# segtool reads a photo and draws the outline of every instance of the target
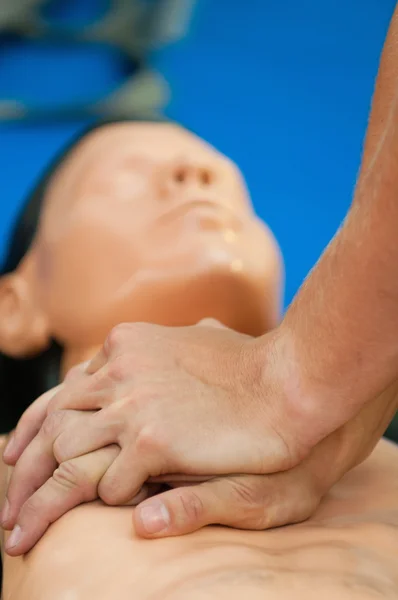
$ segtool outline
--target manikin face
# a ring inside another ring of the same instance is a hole
[[[277,246],[269,230],[255,217],[242,177],[234,164],[202,140],[182,128],[171,124],[134,122],[107,125],[89,134],[70,154],[53,178],[47,193],[37,234],[28,256],[30,292],[38,309],[45,317],[50,335],[66,346],[92,346],[101,343],[112,326],[123,321],[145,321],[168,325],[190,325],[205,317],[213,317],[234,328],[252,334],[258,334],[275,325],[278,318],[280,298],[280,260]]]

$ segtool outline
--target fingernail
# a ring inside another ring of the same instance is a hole
[[[165,505],[160,502],[153,502],[138,508],[141,521],[146,532],[150,534],[160,533],[170,525],[170,515]]]
[[[6,497],[1,513],[1,523],[3,524],[7,522],[9,515],[10,507],[8,499]]]
[[[20,526],[16,525],[13,530],[7,541],[6,546],[6,550],[9,550],[13,548],[18,545],[22,537],[22,531]]]

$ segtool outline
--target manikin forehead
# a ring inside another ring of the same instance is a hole
[[[97,160],[104,159],[110,160],[114,157],[121,158],[132,154],[157,161],[168,160],[178,158],[206,160],[226,159],[208,143],[189,131],[177,125],[165,123],[133,122],[107,125],[89,134],[80,147],[80,153]]]

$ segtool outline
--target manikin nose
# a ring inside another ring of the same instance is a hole
[[[195,226],[200,225],[201,229],[212,230],[227,230],[235,233],[242,228],[242,224],[240,219],[229,205],[223,189],[223,179],[211,165],[180,162],[169,166],[167,173],[167,181],[165,197],[170,201],[172,218],[175,218],[176,214],[182,215]]]
[[[184,198],[193,200],[207,197],[215,192],[215,188],[221,183],[221,179],[213,165],[210,163],[180,159],[170,162],[163,170],[159,180],[161,193],[164,198],[173,201],[181,200]]]
[[[175,187],[187,188],[185,187],[194,188],[208,188],[215,184],[215,174],[213,169],[204,165],[197,165],[185,163],[186,164],[177,164],[172,166],[170,173],[170,177]]]

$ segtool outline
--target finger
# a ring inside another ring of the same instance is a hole
[[[73,369],[67,376],[64,383],[59,386],[57,393],[51,400],[48,408],[48,412],[64,409],[91,411],[103,408],[109,404],[110,390],[112,390],[112,382],[105,371],[99,371],[92,375],[88,375],[80,369],[76,371]]]
[[[312,513],[319,500],[304,486],[294,486],[297,482],[296,473],[291,474],[285,473],[268,476],[238,476],[214,479],[204,483],[171,490],[144,502],[134,511],[133,522],[137,536],[147,538],[177,536],[190,533],[210,524],[216,524],[251,530],[261,530],[304,520]]]
[[[63,380],[63,384],[67,381],[73,381],[80,380],[88,376],[86,372],[87,366],[89,365],[90,361],[87,361],[83,362],[73,366],[66,374]]]
[[[47,409],[50,402],[59,390],[60,386],[50,390],[38,398],[23,414],[3,453],[3,461],[9,465],[14,465],[30,442],[31,442],[40,429],[47,415]]]
[[[110,420],[106,411],[90,412],[84,412],[76,411],[81,417],[86,415],[86,418],[80,418],[75,421],[71,427],[65,427],[55,440],[53,446],[54,454],[59,464],[60,463],[94,451],[117,442],[121,425],[118,420]],[[75,411],[59,411],[62,412],[71,412],[75,413]]]
[[[101,369],[107,364],[108,360],[108,355],[104,346],[103,346],[94,357],[90,360],[85,368],[85,372],[89,375],[91,375],[95,373]]]
[[[54,457],[52,449],[52,441],[39,435],[30,443],[19,459],[12,473],[8,488],[7,495],[1,515],[1,524],[4,529],[10,529],[14,527],[17,516],[23,504],[52,474],[57,467],[57,463]]]
[[[197,485],[175,488],[140,504],[134,512],[133,521],[135,531],[138,536],[146,538],[176,536],[186,534],[194,531],[212,523],[220,523],[224,519],[228,519],[228,503],[222,501],[229,487],[227,480],[220,486],[215,480]],[[223,503],[226,511],[223,515]],[[223,492],[223,485],[226,490]]]
[[[51,524],[77,505],[94,500],[98,497],[97,490],[100,480],[119,452],[119,448],[115,446],[109,446],[91,454],[79,457],[70,461],[60,464],[49,480],[28,499],[22,507],[15,527],[5,546],[6,551],[13,557],[25,553],[33,547]]]
[[[124,504],[136,495],[139,491],[151,472],[150,456],[144,456],[137,460],[132,455],[130,449],[124,447],[109,469],[102,479],[99,486],[98,491],[100,497],[106,504],[113,505],[119,505]]]
[[[47,416],[40,431],[27,447],[17,462],[10,479],[7,494],[7,499],[3,508],[1,518],[2,526],[7,529],[11,528],[15,525],[15,520],[22,506],[30,496],[46,482],[61,461],[54,452],[54,442],[62,429],[68,425],[73,428],[79,423],[83,423],[82,428],[86,427],[92,413],[83,413],[75,411],[56,411]]]

